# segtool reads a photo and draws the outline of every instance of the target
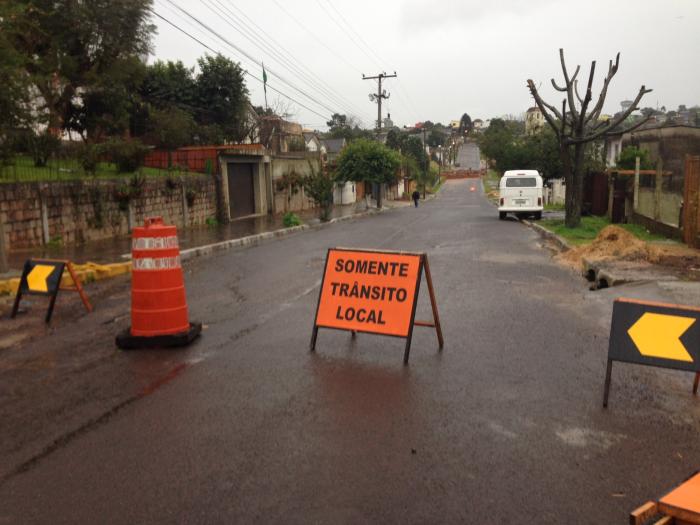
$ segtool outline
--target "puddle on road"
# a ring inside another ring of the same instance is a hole
[[[556,435],[563,443],[572,447],[579,448],[597,447],[606,450],[628,437],[623,434],[619,434],[578,427],[570,427],[554,431]]]

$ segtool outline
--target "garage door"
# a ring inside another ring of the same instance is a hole
[[[227,171],[228,175],[229,200],[230,204],[230,213],[232,218],[247,216],[255,213],[254,196],[254,183],[253,179],[254,173],[254,168],[253,164],[239,163],[228,163]]]

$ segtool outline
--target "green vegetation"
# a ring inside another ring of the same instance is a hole
[[[87,177],[106,178],[130,178],[135,172],[120,172],[114,163],[104,162],[97,162],[92,173],[87,171],[80,160],[72,159],[55,159],[49,160],[46,166],[40,167],[35,166],[32,158],[25,156],[15,157],[13,164],[9,165],[0,165],[0,183],[7,182],[61,181],[82,179]],[[145,167],[141,167],[137,171],[146,177],[181,175],[197,175],[199,174],[183,170],[167,170]]]
[[[563,219],[546,219],[538,222],[538,224],[566,240],[571,244],[576,245],[585,244],[593,241],[602,229],[611,224],[608,218],[593,216],[582,217],[580,225],[575,228],[570,228],[566,227]],[[653,241],[666,239],[662,236],[654,234],[649,232],[641,226],[633,224],[618,224],[616,225],[628,231],[640,239],[646,241]]]
[[[315,169],[312,163],[309,160],[309,166],[310,174],[302,177],[302,185],[307,196],[312,199],[319,209],[319,218],[324,222],[329,220],[333,205],[333,194],[334,180],[322,169]]]
[[[652,163],[649,157],[649,151],[632,146],[628,146],[623,148],[616,161],[617,167],[623,169],[635,169],[636,165],[636,157],[640,157],[640,169],[645,170],[650,169],[654,169],[654,163]]]
[[[551,204],[546,204],[544,205],[544,209],[548,211],[564,211],[565,207],[563,203],[554,204],[550,203]]]
[[[369,182],[381,184],[392,183],[396,181],[401,163],[401,157],[399,153],[378,142],[365,139],[357,139],[344,148],[338,159],[336,171],[336,180],[343,182],[351,181],[360,182]],[[381,201],[376,204],[381,208]]]
[[[292,227],[301,225],[302,223],[301,219],[293,212],[287,212],[283,217],[283,223],[285,227]]]

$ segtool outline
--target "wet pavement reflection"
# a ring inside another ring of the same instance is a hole
[[[131,236],[121,236],[115,238],[88,242],[77,245],[49,245],[25,249],[12,250],[8,256],[8,264],[12,270],[21,270],[26,259],[31,258],[45,258],[68,259],[77,264],[91,262],[106,264],[121,261],[124,254],[129,254],[131,247]],[[282,214],[250,217],[235,220],[227,224],[193,226],[185,229],[178,226],[179,245],[182,250],[281,229],[284,227]],[[330,218],[343,217],[357,213],[358,204],[334,206]],[[304,223],[312,224],[318,221],[318,211],[313,209],[295,212]]]

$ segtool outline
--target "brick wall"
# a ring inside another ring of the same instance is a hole
[[[166,222],[180,226],[204,224],[208,218],[216,216],[216,184],[213,176],[201,175],[180,179],[161,177],[146,178],[138,189],[129,189],[130,179],[112,180],[0,184],[0,211],[4,224],[6,245],[8,249],[38,246],[48,241],[59,241],[65,245],[129,234],[130,225],[140,225],[146,216],[161,215]]]

